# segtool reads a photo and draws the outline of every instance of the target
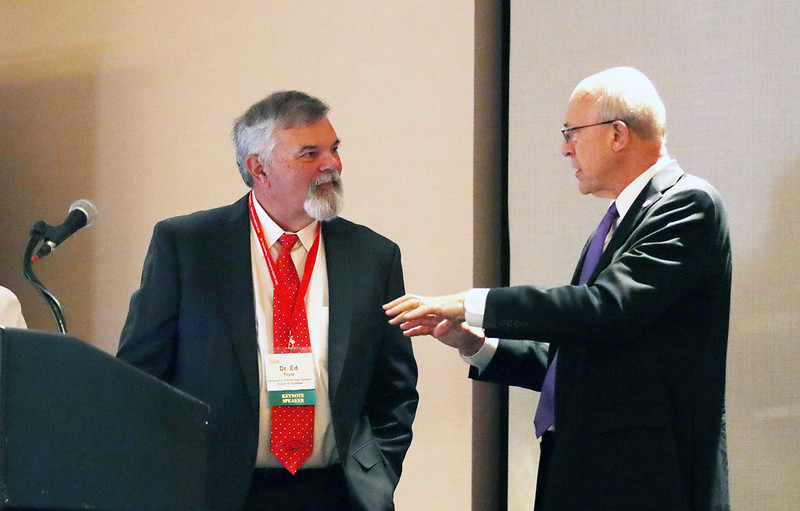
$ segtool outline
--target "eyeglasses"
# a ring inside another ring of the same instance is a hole
[[[570,142],[573,132],[589,127],[610,124],[621,120],[619,119],[609,120],[580,126],[568,127],[562,127],[560,130],[566,142]]]

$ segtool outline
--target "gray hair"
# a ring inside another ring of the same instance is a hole
[[[253,187],[253,179],[248,170],[246,160],[249,155],[256,154],[262,163],[271,161],[275,143],[273,135],[277,128],[287,129],[297,126],[309,126],[325,118],[330,108],[319,99],[299,91],[279,91],[254,104],[240,117],[235,121],[232,134],[237,166],[244,181],[249,187]]]
[[[624,121],[631,131],[646,140],[653,141],[660,140],[663,149],[666,144],[666,115],[664,105],[651,81],[641,71],[628,67],[618,67],[606,70],[584,79],[573,91],[572,96],[579,94],[588,94],[596,99],[599,112],[602,120],[613,120],[618,119]]]

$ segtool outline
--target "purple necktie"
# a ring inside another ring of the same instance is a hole
[[[578,284],[585,284],[593,273],[604,251],[604,244],[614,222],[619,216],[615,203],[613,202],[593,234],[585,255]],[[536,436],[539,437],[551,427],[554,422],[555,411],[554,404],[554,393],[556,366],[558,358],[557,351],[547,370],[534,419]]]

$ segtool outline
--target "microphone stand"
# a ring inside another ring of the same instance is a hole
[[[52,313],[57,325],[59,332],[63,334],[67,334],[66,323],[62,307],[58,301],[44,286],[34,274],[32,266],[34,254],[36,250],[43,242],[45,238],[45,234],[48,227],[43,221],[39,221],[33,227],[30,232],[30,238],[23,257],[23,275],[30,281],[47,303]]]

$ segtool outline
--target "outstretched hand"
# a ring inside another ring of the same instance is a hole
[[[438,318],[439,321],[448,320],[460,322],[464,320],[465,313],[464,304],[465,293],[438,297],[424,297],[417,295],[407,294],[383,306],[387,316],[393,317],[389,322],[394,325],[398,325],[422,319],[431,319]],[[401,326],[404,330],[408,329]]]
[[[439,297],[426,297],[410,294],[405,295],[383,306],[386,315],[390,317],[389,323],[401,327],[405,336],[431,335],[444,344],[458,349],[466,355],[472,355],[483,345],[484,335],[482,329],[469,327],[464,321],[465,312],[464,305],[465,293]]]

